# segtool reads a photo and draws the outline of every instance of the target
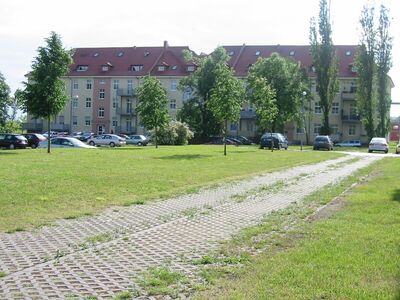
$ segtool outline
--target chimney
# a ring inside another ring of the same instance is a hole
[[[168,41],[165,40],[164,43],[164,50],[166,50],[167,49],[169,45],[168,46]]]

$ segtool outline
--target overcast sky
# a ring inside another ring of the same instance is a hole
[[[309,45],[309,22],[311,17],[318,17],[319,0],[249,0],[245,1],[233,0],[144,0],[140,1],[130,0],[109,1],[99,0],[71,0],[67,1],[41,0],[10,0],[1,2],[0,15],[0,69],[13,91],[21,85],[25,75],[29,70],[37,48],[44,45],[44,39],[52,30],[61,35],[66,48],[86,47],[161,46],[166,39],[171,46],[188,46],[198,53],[203,52],[208,53],[219,45],[272,45],[276,44]],[[367,0],[331,0],[331,14],[333,25],[333,44],[357,44],[359,40],[359,21],[361,10]],[[390,75],[397,86],[392,91],[392,100],[400,103],[400,0],[375,0],[376,5],[383,3],[389,8],[392,19],[391,32],[394,37],[393,65]],[[400,105],[392,108],[391,116],[400,116]]]

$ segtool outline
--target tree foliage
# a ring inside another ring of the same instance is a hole
[[[187,123],[194,132],[194,140],[198,142],[204,142],[211,136],[220,134],[221,130],[221,125],[207,106],[211,95],[211,90],[215,87],[218,67],[227,64],[229,57],[224,48],[219,47],[212,52],[212,54],[206,57],[194,58],[187,51],[184,55],[187,60],[193,61],[193,63],[197,65],[197,69],[189,76],[180,81],[179,88],[183,91],[191,91],[191,97],[184,104],[178,116],[181,120]]]
[[[390,127],[390,110],[391,100],[388,92],[390,84],[388,74],[392,64],[391,60],[392,42],[393,38],[389,34],[390,22],[388,12],[385,6],[381,5],[380,10],[379,23],[377,31],[376,63],[377,67],[377,84],[378,106],[378,117],[377,134],[380,136],[386,136]]]
[[[8,116],[8,115],[7,111],[10,104],[10,89],[6,82],[4,77],[0,71],[0,127],[5,126]]]
[[[145,76],[141,85],[137,88],[138,96],[138,101],[137,110],[140,116],[141,123],[146,129],[150,130],[154,130],[155,136],[155,144],[158,149],[158,143],[157,138],[158,134],[158,130],[164,127],[168,124],[169,120],[169,116],[168,112],[167,107],[168,100],[166,91],[159,80],[154,77],[150,76]]]
[[[310,40],[312,60],[316,73],[316,89],[319,96],[323,115],[323,122],[320,133],[326,135],[330,135],[329,116],[334,98],[339,89],[339,82],[337,78],[338,68],[338,61],[332,41],[332,33],[330,21],[330,11],[326,0],[320,0],[320,8],[318,25],[318,29],[314,18],[311,19],[310,34]]]
[[[357,108],[359,112],[366,131],[370,139],[375,135],[376,96],[374,91],[376,67],[375,62],[375,53],[376,33],[374,29],[374,7],[364,6],[360,20],[361,28],[361,40],[358,49],[355,62],[358,77],[357,78]]]
[[[208,107],[218,121],[223,123],[224,135],[225,136],[224,143],[224,155],[226,155],[226,143],[227,127],[228,121],[235,122],[239,120],[243,102],[245,96],[243,84],[235,77],[230,67],[226,64],[219,64],[216,69],[215,76],[215,84],[210,93],[210,97],[208,101]]]
[[[172,121],[167,124],[169,125],[159,129],[157,133],[157,140],[159,144],[164,145],[186,145],[191,138],[193,138],[193,132],[189,129],[188,124],[177,121]]]
[[[48,127],[50,131],[50,119],[58,114],[64,107],[68,99],[65,93],[65,85],[61,78],[69,72],[69,67],[72,63],[71,52],[63,48],[60,36],[53,32],[51,32],[50,36],[45,39],[47,46],[38,48],[38,55],[35,59],[32,65],[32,70],[29,74],[29,81],[24,83],[25,87],[23,94],[26,110],[36,118],[45,118],[48,122]],[[50,140],[49,138],[48,151],[50,154]]]
[[[303,105],[304,99],[302,95],[303,91],[308,91],[308,80],[306,72],[299,64],[291,59],[281,57],[278,53],[274,53],[268,58],[259,58],[251,68],[247,79],[249,96],[251,101],[255,104],[258,117],[259,124],[262,130],[269,129],[273,131],[278,131],[283,132],[285,124],[289,121],[293,120],[297,121],[301,119],[301,109]]]

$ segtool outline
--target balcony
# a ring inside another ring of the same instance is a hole
[[[254,111],[245,111],[245,110],[240,112],[240,118],[243,119],[255,119],[256,117],[256,112]]]
[[[117,96],[128,97],[136,96],[136,90],[134,89],[125,89],[119,88],[121,89],[117,89]]]
[[[120,108],[122,107],[117,107],[116,109],[116,113],[117,115],[126,116],[135,116],[136,114],[135,110],[133,110],[133,109],[129,111],[126,109]]]
[[[353,114],[351,115],[346,115],[342,114],[341,116],[341,120],[344,122],[348,122],[352,123],[356,122],[360,122],[360,116],[358,115]]]
[[[42,132],[43,130],[43,124],[41,123],[23,123],[22,125],[22,129],[25,130],[27,130],[29,132]]]
[[[356,97],[356,93],[351,91],[352,92],[342,92],[341,97],[343,101],[354,101]]]

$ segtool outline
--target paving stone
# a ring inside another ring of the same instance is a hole
[[[383,157],[380,156],[367,156],[351,162],[352,155],[314,165],[301,166],[283,171],[270,173],[247,180],[232,183],[215,188],[202,190],[197,193],[138,206],[111,208],[97,216],[73,220],[61,220],[56,222],[55,226],[44,227],[31,232],[19,232],[12,234],[0,234],[0,270],[8,274],[0,280],[0,299],[8,299],[18,297],[24,299],[42,299],[65,298],[67,294],[83,298],[88,295],[96,295],[99,299],[112,297],[116,292],[134,288],[140,291],[137,280],[149,267],[169,265],[191,277],[196,268],[188,262],[218,248],[220,241],[228,239],[245,227],[257,224],[271,211],[283,208],[330,184],[336,183],[353,172]],[[88,243],[88,238],[97,236],[101,234],[110,234],[111,240],[97,244]],[[234,195],[243,195],[243,202],[235,201]],[[266,186],[271,186],[263,191],[256,190]],[[178,259],[185,256],[185,262]]]

